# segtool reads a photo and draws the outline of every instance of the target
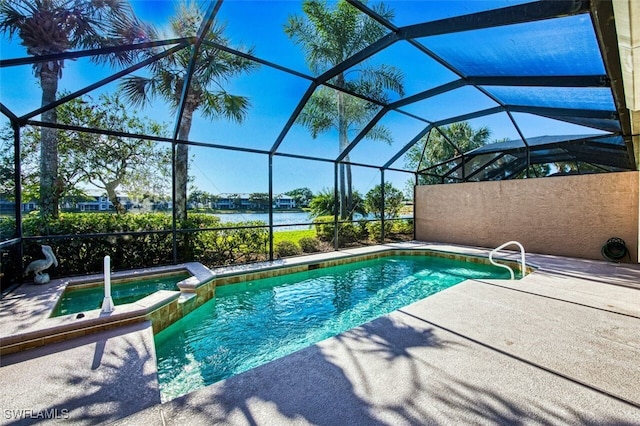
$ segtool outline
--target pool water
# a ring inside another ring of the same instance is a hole
[[[428,256],[391,256],[249,282],[216,287],[216,297],[156,335],[155,340],[160,388],[163,402],[281,357],[367,322],[470,278],[510,278],[507,270],[493,266]]]
[[[159,290],[164,290],[179,291],[177,283],[191,276],[187,273],[174,274],[152,277],[119,283],[113,281],[111,287],[112,298],[115,306],[134,302],[143,298]],[[52,314],[53,317],[58,316],[82,312],[96,309],[100,309],[104,298],[104,284],[100,283],[98,286],[84,287],[75,289],[70,286],[65,290]]]

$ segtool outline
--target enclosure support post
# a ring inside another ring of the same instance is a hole
[[[269,153],[268,176],[269,207],[269,259],[271,262],[274,258],[273,243],[273,153]]]
[[[380,169],[381,173],[381,242],[384,243],[385,239],[385,188],[384,169],[382,168]]]
[[[416,240],[416,222],[417,224],[416,215],[416,202],[417,188],[419,181],[419,177],[418,173],[415,173],[415,183],[413,187],[413,236],[413,240]]]
[[[19,271],[24,271],[24,262],[23,258],[24,254],[24,245],[22,239],[23,235],[22,218],[22,204],[21,167],[20,145],[21,143],[21,128],[18,122],[11,120],[11,125],[14,132],[14,174],[15,196],[15,238],[19,239],[18,248]],[[20,273],[19,283],[23,283],[23,277]]]
[[[178,264],[177,230],[176,202],[177,187],[176,186],[176,150],[177,144],[175,138],[172,142],[172,154],[171,158],[172,170],[172,259],[174,264]]]
[[[337,250],[339,249],[339,243],[338,239],[339,235],[338,228],[338,217],[339,205],[338,182],[338,175],[339,163],[334,161],[334,249]]]

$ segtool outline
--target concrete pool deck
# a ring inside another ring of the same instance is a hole
[[[527,254],[527,262],[539,268],[521,281],[469,280],[390,314],[278,360],[160,405],[157,390],[153,337],[147,322],[1,357],[0,424],[21,424],[5,410],[68,410],[66,417],[51,421],[60,423],[175,424],[320,424],[557,424],[640,425],[640,266]],[[383,246],[427,248],[474,255],[487,255],[487,250],[438,244],[408,243]],[[366,253],[380,248],[365,248],[322,254],[318,258]],[[286,259],[277,265],[296,263],[296,259]],[[23,416],[24,425],[35,421]]]

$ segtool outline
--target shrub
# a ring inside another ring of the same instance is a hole
[[[301,248],[304,253],[311,253],[320,251],[320,242],[318,239],[314,238],[306,237],[302,237],[298,242]]]
[[[381,221],[375,221],[373,222],[368,222],[366,226],[368,235],[371,240],[381,242],[381,233],[382,225]],[[393,226],[393,222],[385,221],[385,235],[390,234]]]
[[[181,235],[184,241],[179,247],[183,248],[179,251],[180,261],[198,261],[210,266],[220,266],[266,259],[268,234],[263,222],[254,221],[249,222],[222,224],[215,225],[219,229],[198,231]],[[234,228],[242,225],[244,228]]]
[[[368,235],[367,227],[368,221],[366,220],[360,220],[362,221],[354,222],[356,233],[357,231],[357,238],[360,239],[366,239]]]
[[[15,236],[16,229],[16,225],[14,217],[0,216],[0,241],[9,239]]]
[[[350,243],[357,241],[362,237],[363,231],[359,222],[346,222],[339,224],[338,232],[339,246],[342,247]],[[317,236],[319,240],[329,242],[334,240],[334,234],[335,228],[333,216],[321,216],[314,219],[314,222]],[[328,223],[319,223],[321,222],[330,222]]]
[[[408,234],[406,235],[413,234],[414,229],[413,220],[414,219],[403,219],[405,220],[395,221],[391,232],[399,234]]]
[[[334,216],[319,216],[314,219],[314,224],[316,231],[317,236],[320,241],[332,241],[334,237],[334,232],[335,228],[334,223]],[[321,223],[325,221],[327,223]]]
[[[301,254],[301,251],[297,244],[290,241],[281,241],[275,245],[274,251],[277,257],[284,257],[293,256]]]
[[[358,240],[361,234],[360,229],[359,223],[347,222],[339,225],[339,230],[338,234],[339,244],[340,248],[346,244],[354,242]]]

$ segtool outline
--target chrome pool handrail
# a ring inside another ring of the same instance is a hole
[[[512,268],[510,266],[498,263],[493,260],[493,255],[498,251],[509,245],[516,245],[520,248],[521,256],[521,274],[524,278],[526,269],[525,260],[525,252],[524,248],[522,244],[516,241],[509,241],[497,247],[490,252],[489,257],[490,261],[493,265],[508,269],[510,273],[511,280],[515,280],[515,275]]]

